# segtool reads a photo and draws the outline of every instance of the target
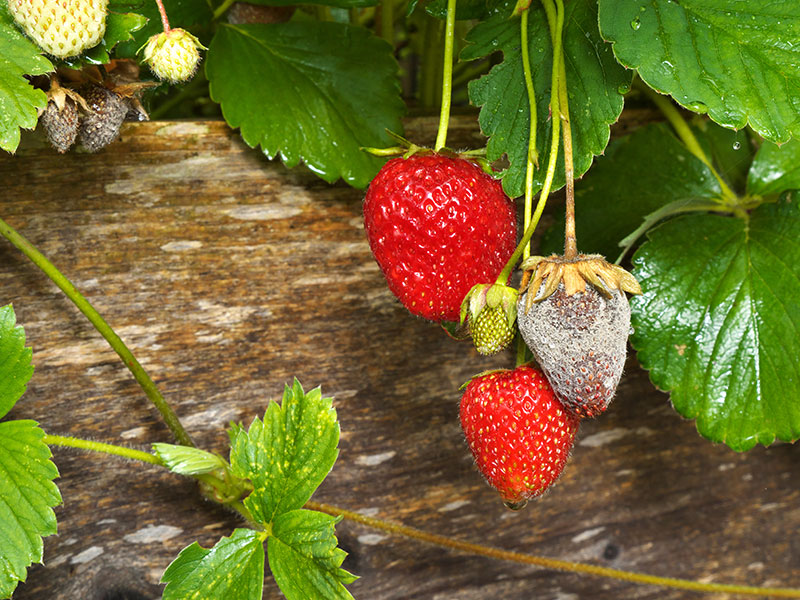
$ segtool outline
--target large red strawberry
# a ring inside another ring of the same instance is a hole
[[[433,321],[458,321],[462,301],[474,284],[494,282],[513,251],[516,243],[515,205],[505,194],[500,183],[471,161],[430,153],[389,160],[369,186],[363,206],[366,232],[371,249],[393,293],[410,312]]]
[[[461,425],[479,470],[492,486],[497,489],[507,506],[514,509],[523,507],[529,498],[539,496],[558,478],[567,462],[578,428],[579,420],[564,409],[541,372],[524,364],[512,371],[496,371],[475,377],[468,385],[462,398],[460,408]]]

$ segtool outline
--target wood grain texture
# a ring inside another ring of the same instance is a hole
[[[555,489],[519,513],[509,512],[475,470],[458,425],[459,385],[477,371],[511,365],[511,355],[482,359],[467,344],[452,341],[436,326],[410,316],[390,295],[364,238],[360,212],[362,192],[342,185],[329,186],[301,169],[290,171],[266,160],[220,122],[157,122],[125,126],[121,139],[100,153],[59,156],[30,135],[16,156],[0,155],[0,215],[38,246],[82,290],[134,351],[201,447],[224,453],[229,421],[251,422],[293,377],[334,397],[342,428],[340,459],[314,499],[441,534],[507,549],[661,575],[740,584],[798,585],[800,572],[800,446],[787,444],[740,454],[700,439],[692,423],[680,419],[631,358],[617,397],[606,415],[582,425],[571,461]],[[14,597],[21,600],[158,598],[160,574],[179,551],[194,540],[207,547],[239,525],[235,516],[199,499],[191,482],[149,466],[55,448],[64,505],[58,508],[59,534],[45,540],[45,566],[34,566]],[[60,292],[10,245],[0,244],[0,304],[12,302],[32,348],[36,370],[27,392],[8,418],[36,418],[45,430],[148,449],[151,442],[170,442],[169,433],[114,353]],[[613,599],[682,599],[695,594],[522,566],[449,551],[343,521],[337,529],[341,544],[350,554],[343,566],[362,577],[349,588],[360,600]],[[452,145],[479,145],[473,118],[453,119]],[[408,126],[409,138],[429,142],[436,131],[435,119],[415,119]],[[264,599],[282,597],[270,577],[266,577]]]

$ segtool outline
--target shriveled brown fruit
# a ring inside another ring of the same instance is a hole
[[[117,138],[121,126],[130,108],[128,104],[123,97],[106,87],[94,85],[82,88],[81,93],[88,106],[88,112],[84,115],[77,135],[81,144],[88,152],[96,152],[106,146]]]

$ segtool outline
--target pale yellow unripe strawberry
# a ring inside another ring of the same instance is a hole
[[[152,36],[144,47],[143,60],[148,63],[152,72],[160,79],[176,83],[185,81],[193,77],[200,60],[199,49],[205,49],[196,37],[181,28],[175,28],[168,31]]]
[[[47,53],[58,58],[66,58],[76,56],[98,44],[102,39],[105,32],[108,0],[8,0],[9,11],[28,36],[33,40]]]

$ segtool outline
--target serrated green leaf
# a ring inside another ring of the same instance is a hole
[[[132,32],[132,39],[128,41],[121,40],[115,51],[116,56],[122,58],[135,58],[138,51],[152,35],[160,33],[163,28],[157,4],[153,2],[137,2],[133,3],[121,3],[118,10],[128,10],[138,13],[145,18],[146,22],[142,28]],[[203,25],[210,23],[213,14],[209,0],[162,0],[172,28],[178,28],[189,29],[198,24]]]
[[[163,443],[153,443],[152,447],[158,456],[172,472],[183,475],[195,475],[202,474],[225,468],[226,464],[224,460],[218,456],[206,451],[197,448]]]
[[[683,106],[696,112],[707,112],[712,119],[722,125],[739,129],[749,123],[761,136],[776,142],[783,142],[800,133],[800,46],[794,43],[800,36],[800,3],[795,0],[684,0],[677,2],[670,0],[599,0],[600,27],[605,38],[614,43],[614,51],[621,64],[638,70],[642,79],[653,88],[669,94]]]
[[[658,387],[668,391],[678,413],[696,420],[699,433],[712,441],[723,442],[736,451],[744,451],[758,443],[768,445],[776,439],[793,442],[800,434],[800,362],[800,225],[800,213],[795,199],[783,199],[779,203],[762,205],[746,219],[709,215],[692,215],[672,219],[653,230],[634,258],[635,274],[645,293],[632,299],[634,335],[630,338],[640,361]]]
[[[22,327],[16,325],[16,317],[11,305],[0,307],[0,419],[6,415],[23,394],[32,375],[34,368],[31,362],[32,350],[25,347],[25,334]]]
[[[20,128],[33,129],[36,125],[38,118],[38,110],[47,106],[45,93],[32,87],[23,75],[34,75],[47,73],[53,70],[53,65],[41,54],[41,50],[16,28],[5,3],[0,3],[0,148],[13,153],[20,143]]]
[[[51,453],[49,447],[42,441],[44,433],[33,420],[0,422],[0,530],[2,537],[0,548],[0,598],[9,598],[20,581],[25,581],[27,567],[35,562],[43,562],[43,543],[42,538],[56,533],[57,523],[53,508],[61,503],[61,494],[53,481],[58,475],[58,470],[50,459]]]
[[[212,99],[221,104],[223,115],[230,126],[240,128],[243,139],[252,147],[260,146],[269,158],[279,156],[287,166],[293,167],[301,161],[326,181],[332,182],[340,178],[357,187],[365,187],[382,164],[381,160],[362,151],[361,147],[383,147],[393,145],[385,130],[400,131],[404,105],[399,96],[398,67],[389,45],[362,28],[338,23],[311,21],[264,25],[222,25],[210,45],[206,67]]]
[[[288,600],[305,600],[309,598],[342,599],[352,599],[351,595],[344,586],[355,581],[356,577],[340,567],[347,553],[337,547],[334,527],[339,519],[323,513],[301,509],[284,513],[276,518],[267,544],[270,569],[281,590]]]
[[[720,186],[707,166],[689,152],[664,123],[647,125],[624,137],[613,141],[588,174],[576,184],[575,210],[577,239],[581,252],[602,254],[612,261],[621,253],[620,241],[640,227],[649,215],[670,204],[686,202],[685,209],[693,209],[692,200],[706,200],[705,205],[721,195]],[[545,235],[542,244],[542,254],[562,253],[564,240],[564,219],[562,214]]]
[[[456,5],[456,20],[485,19],[490,13],[490,9],[488,0],[460,0]],[[427,14],[443,20],[447,18],[447,0],[427,0],[422,2],[422,6]]]
[[[770,142],[764,142],[758,151],[749,172],[747,180],[747,193],[764,196],[779,195],[785,191],[800,189],[800,141],[792,140],[783,145],[779,146]]]
[[[243,502],[257,522],[268,524],[279,514],[302,507],[330,471],[338,455],[339,427],[331,399],[322,397],[318,387],[306,394],[296,379],[292,387],[286,386],[281,405],[271,402],[262,421],[256,418],[247,432],[239,433],[231,450],[232,473],[253,482],[254,490]]]
[[[263,544],[266,534],[248,529],[237,528],[230,537],[224,537],[210,549],[204,549],[195,542],[184,549],[168,567],[162,577],[162,583],[167,583],[162,600],[260,600],[262,596],[264,573],[264,548]]]
[[[490,138],[487,147],[488,160],[494,161],[506,154],[510,164],[503,177],[503,187],[512,198],[523,194],[527,158],[530,115],[527,93],[524,85],[520,43],[520,18],[507,18],[515,3],[509,0],[502,11],[475,27],[467,36],[468,45],[460,55],[466,60],[480,58],[501,49],[504,55],[503,62],[492,69],[489,74],[469,84],[470,101],[481,108],[479,119],[482,131]],[[595,0],[577,0],[566,4],[564,32],[564,46],[569,104],[573,141],[574,171],[577,178],[588,170],[595,155],[602,153],[609,141],[611,123],[616,121],[623,108],[623,93],[629,89],[632,75],[615,61],[610,46],[601,39],[597,25],[597,9]],[[551,81],[552,47],[546,17],[540,3],[533,3],[530,9],[528,38],[533,80],[537,102],[537,146],[540,167],[534,175],[534,191],[541,189],[549,153],[552,122],[549,113]],[[558,157],[554,190],[564,185],[563,150]]]

